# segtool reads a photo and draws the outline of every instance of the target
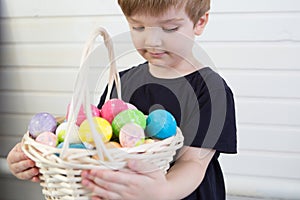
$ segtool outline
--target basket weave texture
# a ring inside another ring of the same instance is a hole
[[[22,149],[27,156],[35,162],[40,172],[40,184],[43,189],[42,191],[46,199],[61,200],[90,200],[91,192],[86,190],[81,183],[81,172],[85,169],[108,169],[117,170],[126,168],[126,163],[128,159],[136,159],[155,164],[158,168],[166,172],[169,168],[175,154],[178,149],[182,147],[183,143],[183,135],[178,127],[175,135],[166,139],[130,148],[115,148],[107,149],[93,126],[93,122],[90,109],[89,94],[86,81],[89,67],[85,63],[91,53],[96,38],[101,35],[107,48],[110,61],[110,69],[108,87],[110,92],[114,82],[118,93],[118,97],[121,98],[120,79],[119,75],[116,69],[113,48],[111,39],[105,29],[101,27],[95,30],[91,37],[87,42],[84,49],[79,71],[77,78],[73,95],[71,101],[71,110],[68,121],[68,127],[64,145],[61,149],[48,146],[37,142],[31,138],[27,131],[22,140]],[[76,119],[81,105],[84,105],[85,111],[92,130],[93,135],[96,146],[96,149],[77,149],[69,148],[69,138],[75,128]],[[108,91],[107,98],[108,101],[110,95]]]

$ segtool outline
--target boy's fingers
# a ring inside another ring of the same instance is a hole
[[[35,176],[30,180],[33,182],[40,182],[39,176]]]
[[[34,168],[29,169],[25,171],[18,173],[16,175],[19,179],[26,180],[34,179],[32,178],[36,176],[39,174],[39,170],[38,169],[34,167]]]
[[[9,164],[11,164],[19,162],[23,160],[29,160],[26,155],[22,152],[12,152],[13,155],[8,155],[7,160]]]
[[[29,160],[25,160],[15,163],[13,163],[10,168],[11,168],[11,171],[16,174],[19,173],[26,171],[28,169],[35,167],[35,163],[33,161]]]

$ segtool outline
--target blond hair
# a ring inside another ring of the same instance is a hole
[[[157,16],[161,15],[165,12],[172,7],[179,9],[185,6],[185,11],[188,16],[195,25],[201,17],[210,9],[210,0],[118,0],[118,2],[125,16],[129,17],[136,14],[144,14],[153,16]]]

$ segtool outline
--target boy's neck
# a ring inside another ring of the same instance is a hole
[[[204,68],[204,65],[199,62],[199,61],[195,59],[190,63],[186,62],[181,64],[180,65],[175,67],[171,67],[157,66],[150,63],[149,64],[149,71],[151,74],[153,76],[157,78],[171,79],[176,78],[182,77],[184,76],[192,73],[199,70],[200,69]]]

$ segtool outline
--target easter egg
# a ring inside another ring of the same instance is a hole
[[[66,122],[64,122],[60,124],[57,128],[55,132],[56,136],[57,134],[58,140],[60,143],[64,141],[66,136],[67,127],[68,123]],[[79,137],[78,132],[79,127],[75,125],[72,127],[74,128],[70,134],[71,134],[69,139],[69,143],[80,143],[81,141]]]
[[[28,128],[29,134],[34,138],[35,138],[40,134],[43,132],[54,132],[57,126],[57,123],[54,117],[50,114],[46,112],[41,112],[43,113],[38,113],[31,118]]]
[[[56,146],[58,142],[57,136],[52,132],[43,132],[37,136],[35,140],[35,141],[49,146],[56,147]]]
[[[118,137],[119,137],[119,134],[120,130],[125,124],[130,123],[135,123],[142,127],[144,129],[146,126],[146,118],[144,114],[141,111],[133,109],[129,109],[131,110],[126,110],[119,113],[114,119],[112,123],[112,126],[114,134]]]
[[[121,146],[118,142],[112,141],[105,143],[106,148],[110,149],[113,148],[121,148]]]
[[[128,107],[128,109],[137,109],[134,105],[130,103],[126,103]]]
[[[81,106],[76,120],[76,125],[79,126],[80,126],[83,121],[86,120],[86,116],[83,106]],[[92,105],[91,104],[91,108],[92,116],[95,117],[99,117],[100,115],[100,111],[96,106]],[[69,103],[66,117],[67,121],[69,117],[70,108],[70,105]]]
[[[158,110],[152,111],[149,115],[147,119],[147,125],[145,131],[147,137],[152,137],[160,139],[164,139],[172,136],[176,134],[177,124],[175,119],[173,115],[169,112],[165,110],[159,109]]]
[[[148,144],[155,143],[155,140],[150,138],[145,139],[145,142],[143,143]]]
[[[111,139],[112,135],[112,128],[109,122],[106,120],[100,117],[93,117],[93,120],[97,133],[100,134],[104,143],[109,141]],[[94,141],[90,126],[88,120],[86,119],[87,120],[83,121],[79,128],[79,138],[80,138],[82,142],[93,143],[94,143]]]
[[[140,126],[134,123],[126,123],[121,129],[119,135],[120,145],[121,143],[122,147],[134,147],[144,143],[145,139],[144,129]]]
[[[86,144],[80,143],[72,143],[74,144],[69,144],[69,148],[86,149],[87,149],[85,145]],[[64,142],[60,143],[57,145],[57,148],[62,148],[64,144]]]
[[[111,123],[116,115],[120,113],[122,111],[128,109],[128,108],[127,104],[123,101],[119,99],[110,99],[102,106],[101,111],[101,117],[105,119]]]

